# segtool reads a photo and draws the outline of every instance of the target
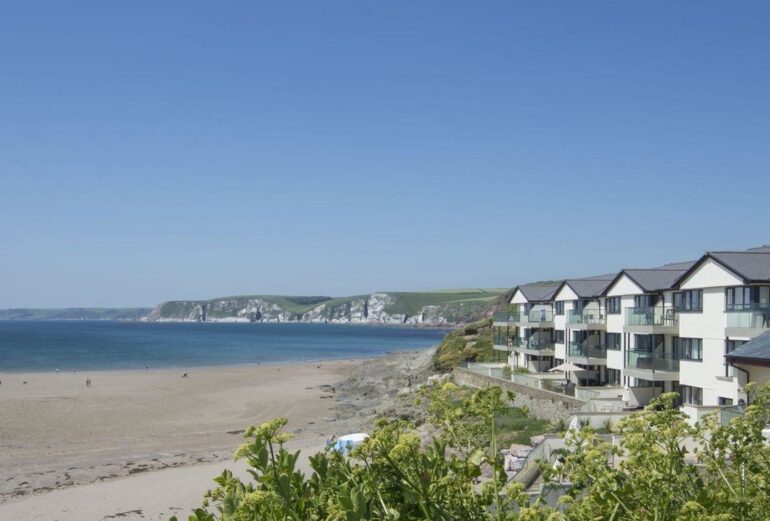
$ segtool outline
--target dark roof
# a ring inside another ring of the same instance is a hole
[[[710,255],[719,262],[729,268],[748,281],[770,281],[770,252],[748,251],[750,252],[709,252]]]
[[[764,361],[770,365],[770,331],[766,331],[726,355],[729,360],[735,362]]]
[[[770,281],[770,247],[765,246],[745,251],[707,252],[688,270],[681,276],[677,282],[677,286],[693,273],[701,265],[709,259],[712,259],[734,273],[737,276],[743,279],[744,283],[761,282],[766,282]]]
[[[748,249],[747,252],[755,252],[766,253],[770,253],[770,245],[763,245],[763,246],[751,248]]]
[[[673,288],[680,279],[695,263],[695,261],[688,261],[669,264],[658,268],[640,269],[623,269],[607,287],[603,292],[604,294],[625,274],[645,292],[657,292]]]
[[[579,298],[592,298],[600,296],[615,278],[615,274],[602,275],[577,279],[568,279],[564,281],[554,293],[554,297],[559,292],[564,285],[568,285]]]
[[[561,285],[563,281],[548,283],[534,283],[518,286],[518,288],[529,302],[535,302],[548,301],[552,299],[556,291]]]

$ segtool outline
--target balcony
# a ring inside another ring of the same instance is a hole
[[[665,355],[659,354],[653,351],[631,350],[626,353],[626,359],[625,374],[632,377],[652,381],[675,381],[679,379],[679,359],[671,355]]]
[[[606,330],[606,315],[598,310],[584,310],[582,311],[571,311],[567,317],[567,322],[570,329],[579,330]]]
[[[517,339],[513,343],[513,349],[515,352],[538,356],[554,356],[554,343],[552,340],[535,338],[534,337],[526,340],[522,339]]]
[[[501,335],[495,334],[493,337],[493,349],[501,351],[512,352],[514,345],[514,338],[508,335]]]
[[[607,351],[605,346],[594,343],[571,341],[567,350],[567,360],[577,364],[588,365],[606,365],[607,361]]]
[[[752,338],[760,334],[770,328],[770,309],[766,306],[761,307],[756,305],[752,305],[737,309],[729,309],[725,312],[727,316],[725,332],[727,337],[743,337]]]
[[[497,312],[493,314],[493,321],[495,326],[507,326],[520,321],[520,313],[502,312]]]
[[[526,328],[554,328],[554,314],[552,309],[536,309],[520,315],[517,321],[518,326]]]
[[[625,308],[625,321],[624,332],[644,334],[652,334],[656,333],[665,334],[678,334],[679,330],[677,312],[672,308],[665,308],[658,306],[653,307],[635,307]]]

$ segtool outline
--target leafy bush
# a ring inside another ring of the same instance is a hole
[[[498,447],[500,413],[510,407],[498,387],[486,388],[464,398],[450,382],[434,392],[430,405],[430,421],[441,429],[430,442],[422,442],[407,423],[395,420],[381,422],[368,441],[353,450],[349,459],[330,450],[310,457],[313,472],[308,478],[296,469],[299,452],[291,453],[283,446],[289,436],[281,431],[287,420],[275,420],[246,431],[247,442],[235,455],[248,461],[253,481],[246,484],[226,470],[216,480],[218,487],[208,493],[203,506],[187,518],[191,521],[316,521],[409,520],[582,521],[610,519],[616,521],[679,521],[766,520],[770,498],[770,448],[762,436],[762,429],[770,423],[769,384],[746,410],[744,415],[721,427],[713,417],[690,427],[684,414],[674,407],[676,395],[670,392],[654,400],[650,407],[619,422],[620,446],[611,444],[589,428],[569,435],[560,465],[541,464],[545,486],[571,484],[562,499],[563,512],[555,511],[538,498],[532,505],[520,484],[507,481]],[[685,447],[696,447],[690,455]]]

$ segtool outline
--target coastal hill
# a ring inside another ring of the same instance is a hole
[[[487,316],[490,308],[506,290],[500,289],[460,289],[428,292],[381,292],[347,297],[255,295],[226,297],[204,300],[166,301],[151,311],[144,319],[151,321],[288,322],[390,324],[439,326],[466,322]]]

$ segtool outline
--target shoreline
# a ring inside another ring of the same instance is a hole
[[[160,473],[200,467],[189,475],[211,487],[216,473],[205,469],[224,468],[241,442],[244,428],[282,415],[290,420],[286,431],[294,434],[294,446],[322,448],[330,437],[370,429],[376,415],[396,406],[400,392],[430,361],[435,348],[395,352],[380,357],[276,364],[211,366],[190,371],[188,378],[181,378],[180,369],[112,370],[88,372],[94,384],[88,389],[81,378],[67,378],[67,372],[31,373],[36,380],[22,385],[22,376],[1,383],[0,406],[12,421],[0,423],[0,519],[27,508],[38,509],[43,513],[29,519],[91,519],[91,515],[62,515],[70,506],[55,511],[57,498],[81,498],[81,503],[99,487],[117,490],[109,484],[131,480],[137,488],[136,502],[164,493],[147,486]],[[164,519],[180,511],[157,513],[166,517],[147,517],[151,512],[145,507],[136,519]],[[195,491],[195,504],[177,504],[175,508],[199,507],[203,491]],[[110,515],[127,511],[116,505]]]

